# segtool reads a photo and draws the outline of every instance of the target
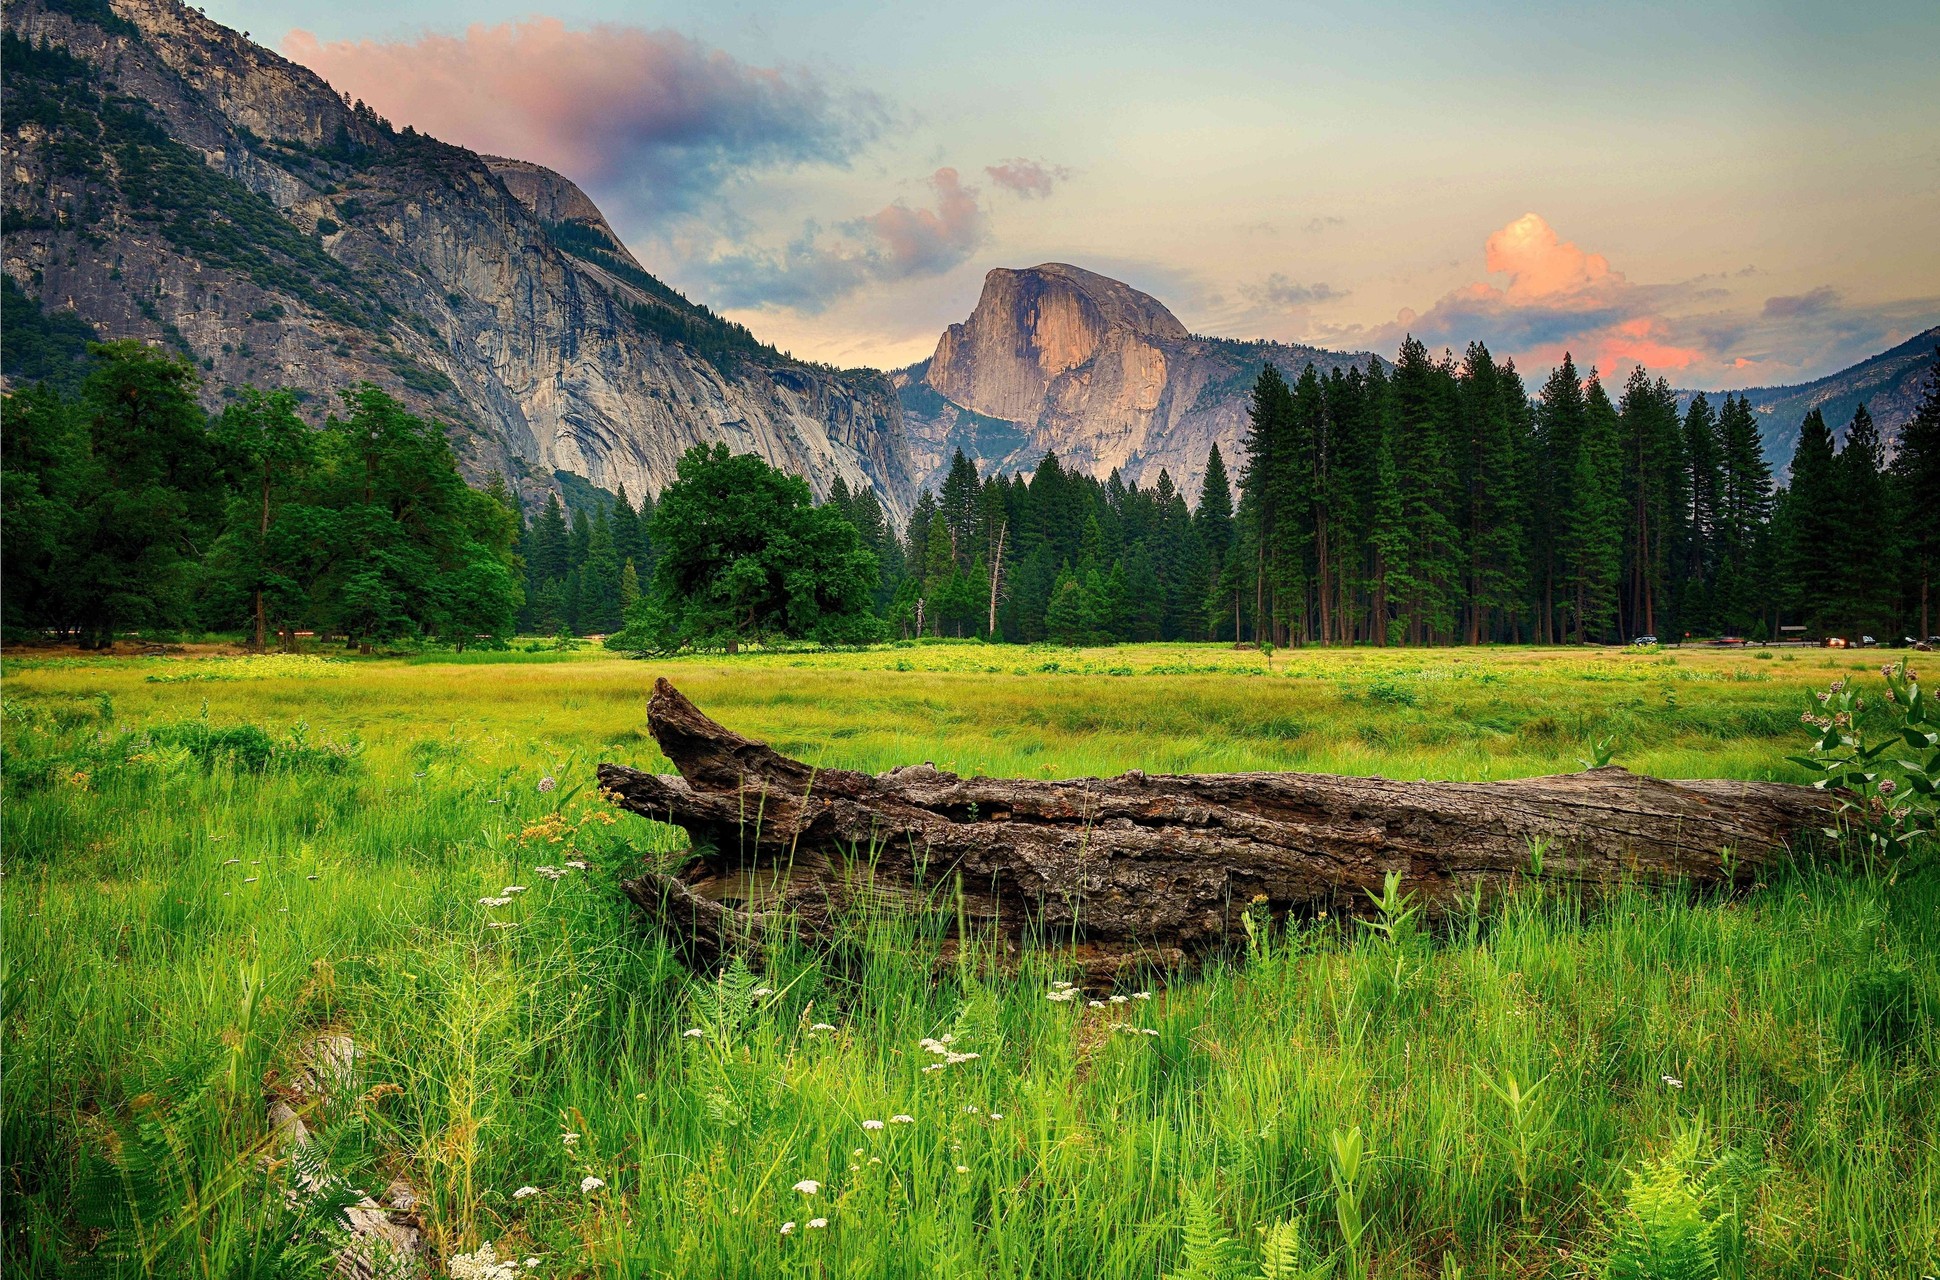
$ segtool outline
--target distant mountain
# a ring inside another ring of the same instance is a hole
[[[796,362],[664,285],[627,252],[592,202],[560,174],[522,161],[485,157],[385,123],[361,104],[350,105],[319,77],[172,0],[6,0],[4,74],[6,374],[57,378],[86,338],[135,337],[180,349],[206,369],[211,406],[240,383],[297,388],[320,417],[327,394],[367,378],[449,425],[464,468],[474,479],[498,470],[529,497],[558,487],[559,470],[637,495],[660,490],[691,443],[722,441],[806,477],[821,494],[837,479],[874,488],[891,514],[905,513],[916,492],[896,394],[883,374]]]
[[[1864,401],[1889,444],[1917,409],[1940,342],[1939,325],[1881,353],[1828,376],[1801,385],[1753,388],[1730,393],[1748,398],[1763,435],[1767,455],[1777,471],[1788,467],[1797,444],[1801,422],[1811,409],[1817,407],[1840,440],[1858,405]],[[1680,404],[1686,407],[1696,391],[1680,391]],[[1714,403],[1727,393],[1705,392]]]
[[[1067,264],[1049,263],[1023,270],[999,269],[988,272],[979,302],[967,320],[946,329],[930,359],[892,374],[902,402],[914,469],[923,482],[935,488],[957,447],[978,461],[983,472],[1025,470],[1054,450],[1065,464],[1101,477],[1116,468],[1127,482],[1153,483],[1164,468],[1184,491],[1196,498],[1208,451],[1215,440],[1229,459],[1239,460],[1251,388],[1262,366],[1271,360],[1293,377],[1310,362],[1324,373],[1376,358],[1295,345],[1194,336],[1160,301],[1123,283]]]

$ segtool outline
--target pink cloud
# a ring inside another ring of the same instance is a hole
[[[721,302],[730,306],[781,305],[812,313],[867,285],[943,274],[966,260],[985,239],[986,220],[977,188],[964,185],[957,169],[946,167],[935,170],[926,181],[934,196],[934,207],[914,206],[901,198],[872,214],[841,223],[831,233],[812,223],[782,251],[742,249],[713,258],[703,268]]]
[[[984,219],[975,188],[963,187],[957,169],[946,167],[937,169],[929,180],[937,200],[936,209],[913,208],[901,200],[862,220],[882,246],[891,269],[900,276],[931,269],[947,269],[983,239]]]
[[[1625,284],[1623,275],[1612,272],[1606,258],[1599,254],[1587,253],[1571,242],[1564,241],[1539,214],[1528,213],[1491,234],[1484,245],[1487,271],[1510,276],[1505,295],[1512,302],[1582,293]],[[1472,287],[1488,290],[1487,284]]]
[[[283,41],[284,52],[392,120],[476,150],[536,161],[593,184],[625,184],[636,198],[653,208],[677,207],[718,188],[732,173],[749,168],[846,159],[877,130],[882,112],[874,98],[835,90],[804,69],[752,66],[677,32],[608,24],[573,30],[556,18],[535,17],[524,21],[472,26],[459,36],[427,34],[413,41],[321,41],[307,31],[293,30]]]
[[[1475,338],[1526,366],[1545,367],[1570,352],[1578,364],[1616,374],[1638,363],[1663,371],[1687,370],[1712,359],[1705,344],[1681,335],[1679,322],[1664,313],[1676,290],[1634,285],[1601,254],[1588,251],[1563,238],[1541,215],[1531,212],[1490,233],[1484,244],[1484,263],[1489,274],[1506,277],[1506,282],[1476,281],[1448,293],[1422,314],[1404,308],[1393,322],[1355,336],[1391,345],[1409,332],[1433,346],[1461,347]]]
[[[1027,199],[1049,197],[1056,184],[1070,177],[1070,170],[1060,165],[1048,166],[1038,161],[1013,157],[997,165],[986,166],[984,172],[992,183]]]

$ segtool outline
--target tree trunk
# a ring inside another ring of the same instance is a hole
[[[645,874],[622,887],[653,923],[704,965],[737,946],[758,949],[768,928],[792,927],[811,940],[826,937],[845,910],[864,903],[912,911],[934,905],[976,932],[1073,944],[1098,976],[1130,963],[1171,964],[1224,943],[1248,911],[1280,917],[1326,909],[1362,910],[1389,872],[1400,874],[1402,889],[1434,907],[1497,890],[1532,867],[1531,847],[1542,847],[1542,878],[1589,892],[1626,878],[1647,884],[1748,882],[1794,838],[1830,824],[1838,799],[1819,790],[1787,784],[1728,781],[1668,782],[1609,767],[1576,774],[1486,783],[1412,782],[1286,773],[1145,775],[1051,781],[959,777],[922,763],[879,775],[813,768],[713,723],[663,678],[648,703],[650,731],[681,776],[655,775],[608,763],[598,766],[601,793],[623,809],[688,830],[697,854],[676,876]]]

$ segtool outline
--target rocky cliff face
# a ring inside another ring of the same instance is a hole
[[[721,441],[800,474],[821,494],[839,477],[874,487],[889,513],[904,514],[916,492],[895,390],[879,372],[834,370],[790,360],[676,293],[640,268],[584,193],[542,166],[484,157],[390,125],[339,98],[322,79],[171,0],[8,0],[5,135],[5,272],[46,309],[70,309],[105,338],[135,337],[177,346],[204,366],[211,400],[240,383],[297,388],[320,415],[328,394],[366,379],[448,423],[465,469],[476,478],[497,470],[534,496],[562,469],[607,487],[657,493],[692,443]]]
[[[1290,345],[1195,337],[1161,302],[1125,284],[1070,265],[1053,263],[1022,270],[993,269],[969,319],[946,330],[930,360],[893,375],[903,402],[917,472],[930,481],[960,447],[987,471],[1025,469],[1053,450],[1063,462],[1102,477],[1116,468],[1128,482],[1153,483],[1162,468],[1189,494],[1196,495],[1213,442],[1232,463],[1241,459],[1251,384],[1267,360],[1293,375],[1311,362],[1323,373],[1373,358]]]
[[[1768,458],[1777,469],[1788,469],[1805,415],[1817,407],[1841,442],[1858,405],[1865,402],[1891,452],[1900,427],[1913,417],[1921,401],[1940,346],[1940,327],[1933,327],[1888,350],[1825,377],[1800,385],[1755,388],[1735,393],[1746,396],[1759,423]],[[1726,392],[1708,392],[1707,397],[1716,405]],[[1683,407],[1697,393],[1679,392]]]

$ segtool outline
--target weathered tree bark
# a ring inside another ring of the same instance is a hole
[[[1645,884],[1749,882],[1778,850],[1832,821],[1837,798],[1801,785],[1733,781],[1668,782],[1608,767],[1575,774],[1486,783],[1413,782],[1289,773],[1146,775],[1052,781],[958,777],[925,763],[879,775],[814,768],[716,724],[662,678],[649,703],[650,730],[681,776],[654,775],[607,763],[598,767],[602,794],[632,812],[688,830],[696,856],[674,876],[647,874],[623,884],[627,895],[698,964],[712,964],[731,948],[756,950],[777,927],[827,939],[848,910],[865,905],[945,911],[971,931],[1068,945],[1097,974],[1127,963],[1169,965],[1223,943],[1245,914],[1364,909],[1389,872],[1399,872],[1402,889],[1432,907],[1498,888],[1532,869],[1532,848],[1541,847],[1543,880],[1590,891],[1628,880]]]

